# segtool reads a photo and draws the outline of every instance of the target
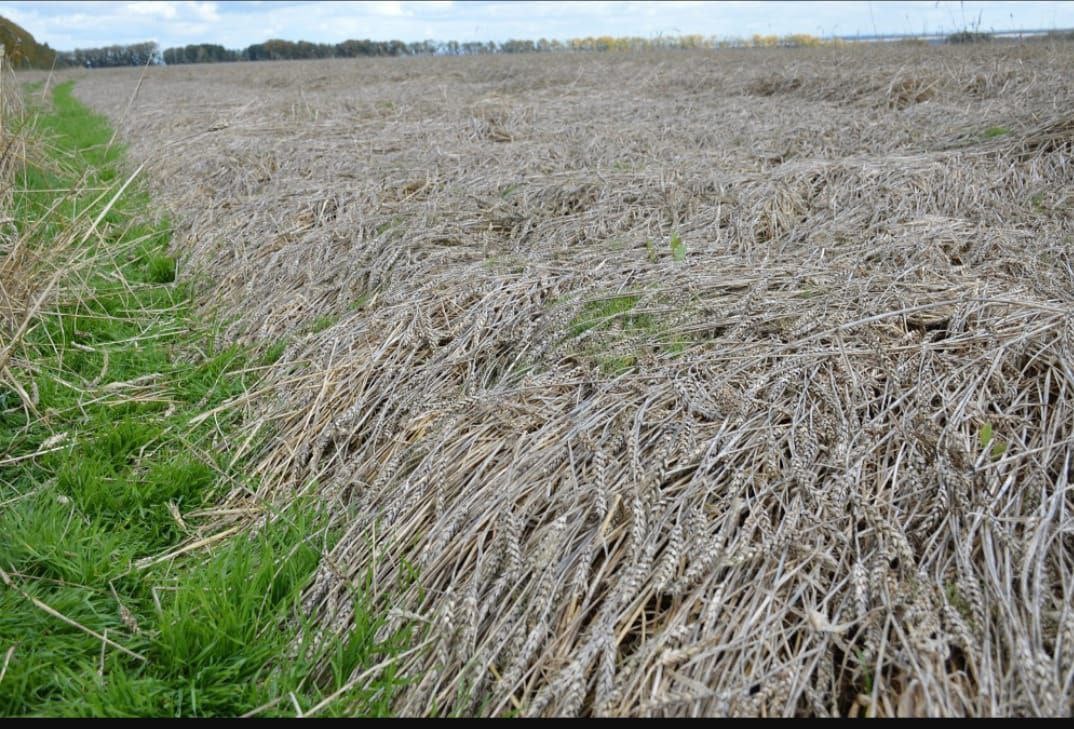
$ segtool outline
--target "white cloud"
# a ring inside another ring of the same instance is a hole
[[[404,10],[402,2],[389,0],[378,2],[373,2],[368,5],[371,11],[374,15],[390,16],[401,16],[409,13]]]
[[[137,16],[147,16],[160,18],[164,20],[196,20],[206,22],[216,22],[220,19],[217,3],[213,2],[198,2],[189,0],[182,2],[151,0],[144,0],[136,2],[130,2],[125,5],[126,10]],[[106,5],[105,10],[109,10]]]
[[[192,15],[202,21],[215,23],[220,20],[217,3],[213,2],[188,2],[184,4],[190,11]]]
[[[129,12],[139,16],[155,16],[166,19],[173,19],[177,16],[176,4],[172,2],[147,2],[135,2],[127,3],[126,8]]]

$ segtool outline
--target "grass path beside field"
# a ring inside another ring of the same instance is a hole
[[[380,645],[373,638],[379,623],[358,605],[356,626],[348,641],[305,658],[293,658],[289,648],[304,633],[296,602],[332,537],[314,510],[293,509],[262,530],[154,562],[201,535],[215,504],[243,482],[243,463],[230,440],[239,414],[226,408],[213,417],[195,419],[253,387],[267,362],[242,349],[214,347],[214,325],[195,314],[190,285],[176,281],[176,261],[168,255],[170,224],[151,215],[149,197],[136,180],[108,207],[129,173],[107,121],[79,104],[69,83],[55,88],[50,109],[39,109],[36,126],[47,153],[17,173],[11,217],[25,243],[46,251],[51,241],[100,216],[100,223],[84,244],[84,262],[26,329],[10,361],[30,404],[15,388],[0,388],[0,715],[236,715],[250,712],[295,715],[323,703],[318,713],[384,714],[400,681],[389,668],[372,684],[340,692],[355,671],[404,650],[407,634]]]

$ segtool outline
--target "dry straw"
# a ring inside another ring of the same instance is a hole
[[[380,60],[151,69],[122,130],[182,226],[179,246],[192,269],[208,274],[207,294],[234,323],[225,336],[265,346],[287,342],[264,391],[245,404],[276,432],[259,456],[257,500],[286,506],[299,494],[318,493],[345,535],[325,558],[305,605],[329,635],[348,631],[352,591],[372,572],[373,600],[397,625],[409,620],[429,646],[403,661],[413,681],[395,707],[405,713],[680,715],[1063,715],[1074,710],[1071,457],[1074,453],[1074,115],[1074,45],[993,45],[988,48],[890,47],[507,58]],[[119,119],[138,72],[84,73],[77,94]]]

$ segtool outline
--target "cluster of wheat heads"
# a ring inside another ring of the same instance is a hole
[[[130,119],[132,145],[172,144],[153,176],[184,222],[191,261],[214,276],[217,298],[239,318],[229,335],[287,342],[259,406],[275,430],[259,466],[260,490],[235,497],[283,504],[313,491],[333,513],[344,537],[324,558],[304,604],[328,637],[347,634],[354,590],[371,591],[395,625],[415,624],[421,645],[403,668],[413,681],[396,708],[406,714],[1069,714],[1074,700],[1070,468],[1074,398],[1070,186],[1074,159],[1068,46],[1049,49],[891,49],[847,59],[859,50],[575,60],[459,59],[179,71],[145,86]],[[89,101],[123,97],[104,74],[79,86]],[[165,94],[187,93],[197,112],[179,125]]]
[[[423,678],[402,708],[409,712],[522,710],[534,713],[689,711],[701,713],[877,712],[1053,714],[1069,710],[1070,569],[1071,346],[1069,247],[994,225],[898,211],[931,196],[946,201],[976,193],[957,179],[975,160],[952,153],[925,158],[815,164],[757,182],[754,239],[773,241],[763,262],[737,251],[636,257],[631,267],[521,262],[515,275],[477,267],[427,270],[418,283],[388,289],[372,314],[358,314],[295,355],[313,359],[324,379],[311,382],[287,428],[297,449],[278,449],[263,466],[265,477],[290,472],[292,484],[325,474],[321,494],[338,502],[348,533],[326,561],[307,603],[336,630],[346,630],[348,592],[370,568],[387,605],[428,620],[437,648],[412,669]],[[823,246],[796,246],[797,221],[820,197],[834,198],[830,231],[867,229],[879,203],[892,205],[879,234],[863,241],[831,235]],[[1034,166],[1057,181],[1069,166],[1069,148],[1017,164],[1018,148],[994,146],[978,164]],[[863,179],[889,196],[853,203]]]

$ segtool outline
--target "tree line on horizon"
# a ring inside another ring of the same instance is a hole
[[[148,64],[159,64],[161,56],[159,46],[156,42],[148,41],[139,43],[124,45],[117,44],[98,48],[82,49],[77,49],[73,51],[60,51],[57,55],[57,66],[80,66],[90,68],[119,67],[126,66],[140,66]]]
[[[163,50],[162,59],[165,64],[369,57],[438,55],[445,56],[582,51],[595,52],[662,48],[669,49],[685,49],[769,45],[819,45],[826,42],[808,35],[797,35],[780,38],[773,36],[756,36],[748,40],[719,40],[698,35],[686,35],[655,38],[602,36],[570,39],[566,41],[541,39],[535,41],[513,39],[502,42],[423,41],[406,43],[401,41],[348,40],[334,44],[274,39],[252,45],[242,50],[234,50],[213,44],[195,44]]]
[[[152,42],[59,52],[59,62],[64,65],[96,68],[150,64],[167,65],[274,60],[293,60],[370,57],[429,56],[457,56],[489,54],[632,51],[658,49],[708,49],[738,47],[808,46],[833,45],[842,42],[801,34],[780,37],[756,35],[748,39],[720,39],[693,34],[652,38],[607,36],[576,38],[565,41],[544,39],[495,42],[422,41],[406,43],[400,40],[378,41],[367,39],[353,39],[334,44],[272,39],[237,50],[217,44],[192,44],[160,50],[158,45]]]
[[[150,42],[57,52],[58,65],[98,68],[123,66],[162,65],[279,60],[416,56],[465,56],[487,54],[638,51],[660,49],[698,49],[837,46],[847,44],[846,40],[821,38],[806,34],[794,34],[785,36],[759,35],[741,39],[708,37],[693,34],[652,38],[603,36],[556,40],[509,40],[501,42],[420,41],[407,43],[400,40],[378,41],[368,39],[348,40],[336,44],[272,39],[251,45],[241,50],[229,49],[217,44],[193,44],[161,50],[156,42]],[[962,32],[949,35],[945,40],[950,43],[984,42],[992,39],[991,34]],[[909,37],[905,42],[925,42]]]
[[[799,47],[840,45],[848,42],[840,39],[824,39],[806,34],[794,34],[785,36],[755,35],[749,38],[718,38],[695,34],[649,38],[600,36],[559,40],[509,40],[502,42],[423,41],[406,43],[400,40],[378,41],[367,39],[353,39],[334,44],[272,39],[237,50],[214,44],[193,44],[161,50],[156,41],[56,52],[46,44],[38,44],[31,34],[7,18],[0,17],[0,43],[5,47],[7,60],[17,68],[48,68],[53,65],[95,68],[128,66],[308,59],[413,56],[451,56],[522,53],[635,51],[657,49],[707,49],[757,47]],[[945,38],[947,43],[974,43],[992,40],[991,34],[974,30],[953,33]],[[1043,40],[1074,40],[1074,30],[1048,32]],[[925,43],[921,39],[907,38],[904,42]]]

